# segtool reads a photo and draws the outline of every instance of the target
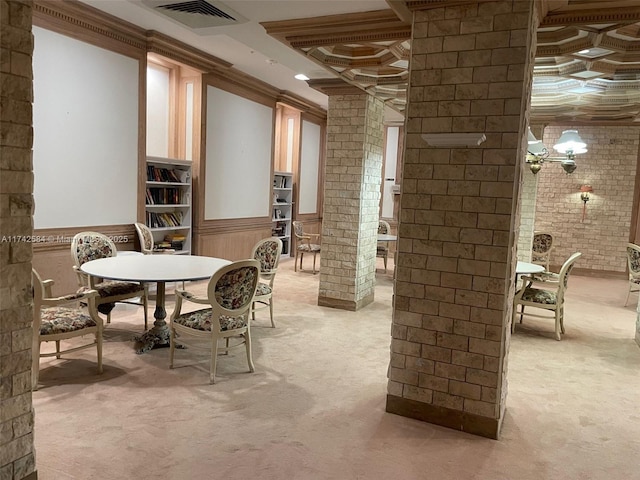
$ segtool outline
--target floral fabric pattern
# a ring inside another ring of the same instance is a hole
[[[533,258],[535,260],[546,260],[547,255],[551,249],[553,241],[553,238],[551,234],[537,233],[539,234],[534,234],[532,250]]]
[[[261,272],[270,272],[274,267],[278,258],[279,250],[277,242],[273,241],[266,241],[259,246],[256,251],[254,258],[260,262],[260,266]]]
[[[627,247],[627,253],[629,261],[629,265],[630,273],[636,274],[636,275],[640,274],[640,251],[630,247]]]
[[[75,254],[80,266],[81,265],[92,260],[114,256],[116,252],[113,249],[110,241],[107,237],[100,235],[81,235],[76,239]]]
[[[379,222],[378,230],[378,234],[389,234],[390,232],[388,231],[387,224],[382,222]]]
[[[313,244],[301,244],[297,247],[299,251],[308,252],[320,252],[321,247],[319,246],[321,245]]]
[[[152,250],[153,248],[153,239],[151,233],[148,229],[143,226],[139,228],[139,232],[142,240],[144,250]]]
[[[182,314],[175,319],[174,322],[189,328],[204,331],[212,331],[212,309],[204,309],[193,312]],[[247,324],[247,314],[236,317],[233,317],[222,315],[219,318],[220,331],[226,331],[245,327]]]
[[[264,283],[260,282],[259,281],[258,286],[256,292],[256,296],[262,296],[269,295],[273,292],[270,286]]]
[[[542,289],[530,288],[526,288],[522,296],[523,301],[539,303],[542,304],[553,305],[557,303],[557,296],[555,291],[551,291]]]
[[[143,290],[143,288],[140,284],[120,281],[105,281],[95,285],[94,289],[98,291],[100,297],[108,297],[139,292]],[[77,291],[81,294],[91,289],[91,287],[83,287]]]
[[[256,269],[248,266],[232,270],[224,274],[218,281],[215,287],[215,297],[217,302],[225,309],[232,310],[242,308],[251,302],[255,293],[255,287],[258,281],[257,276],[258,273]]]
[[[41,309],[41,318],[40,335],[48,335],[66,333],[96,326],[96,322],[88,315],[79,310],[62,307],[54,307],[50,308],[45,308]]]

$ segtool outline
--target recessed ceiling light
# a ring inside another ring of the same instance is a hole
[[[301,74],[297,74],[293,77],[299,80],[305,81],[309,80],[309,76],[308,78],[305,74],[299,73]]]
[[[589,49],[585,49],[580,51],[579,50],[578,54],[586,54],[590,52],[590,50]]]

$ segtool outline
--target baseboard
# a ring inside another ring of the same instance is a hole
[[[387,395],[386,412],[423,421],[488,438],[498,440],[501,426],[501,420],[481,416],[469,413],[399,397],[392,395]]]
[[[340,309],[350,311],[356,311],[373,302],[374,300],[374,295],[373,293],[357,301],[345,300],[338,299],[327,297],[318,297],[318,306],[322,306],[327,307]]]

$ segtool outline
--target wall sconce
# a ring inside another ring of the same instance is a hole
[[[591,185],[582,185],[580,188],[580,193],[581,191],[580,197],[583,203],[583,207],[582,220],[584,222],[586,214],[586,205],[587,203],[590,199],[590,193],[594,191]]]
[[[543,162],[559,162],[567,174],[573,173],[577,167],[575,161],[575,154],[587,153],[586,144],[580,137],[577,130],[565,130],[554,147],[555,150],[566,155],[563,157],[551,157],[549,151],[540,140],[537,140],[529,128],[528,133],[528,149],[526,158],[526,162],[530,164],[530,169],[534,175],[540,171]]]

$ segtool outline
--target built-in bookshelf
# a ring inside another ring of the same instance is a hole
[[[290,254],[291,242],[291,231],[293,192],[293,174],[286,172],[274,172],[273,183],[272,222],[272,235],[281,239],[283,244],[282,255]]]
[[[156,248],[172,249],[175,254],[191,254],[192,230],[192,210],[191,206],[192,192],[192,166],[190,161],[156,157],[147,157],[145,216],[145,222],[152,232]]]

